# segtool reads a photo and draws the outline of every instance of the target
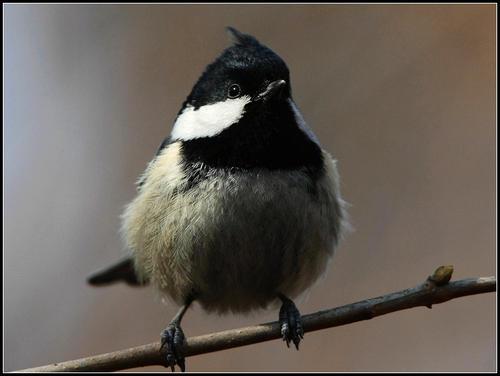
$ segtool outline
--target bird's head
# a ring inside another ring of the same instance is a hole
[[[232,125],[239,122],[243,117],[254,117],[259,118],[272,111],[274,107],[287,102],[291,95],[289,71],[284,61],[274,52],[269,48],[263,45],[252,36],[242,33],[231,27],[227,28],[234,42],[231,46],[225,49],[222,53],[213,63],[209,64],[193,88],[178,116],[172,134],[172,139],[186,140],[198,138],[216,136]]]
[[[295,170],[320,171],[322,167],[322,159],[320,147],[313,133],[307,126],[291,97],[289,70],[284,61],[273,51],[259,42],[254,37],[242,33],[232,28],[227,28],[235,42],[212,63],[205,70],[193,88],[177,117],[169,141],[181,141],[185,165],[237,169]]]

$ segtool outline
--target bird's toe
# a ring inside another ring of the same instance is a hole
[[[185,337],[182,329],[179,324],[175,323],[170,323],[167,327],[161,334],[161,344],[160,351],[165,350],[165,356],[166,366],[171,368],[172,372],[176,371],[175,370],[175,365],[178,365],[181,371],[184,372],[185,370],[185,359],[183,353],[183,348],[185,341]]]
[[[280,310],[279,317],[282,338],[286,343],[289,348],[290,342],[293,342],[297,350],[299,349],[299,344],[304,335],[302,320],[300,313],[293,302],[290,299],[284,300]]]

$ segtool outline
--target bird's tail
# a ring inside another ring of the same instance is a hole
[[[105,269],[95,273],[88,277],[87,280],[88,283],[94,286],[103,286],[113,284],[119,282],[124,282],[132,286],[142,286],[148,283],[139,279],[135,271],[133,261],[131,258],[126,258],[115,264]]]

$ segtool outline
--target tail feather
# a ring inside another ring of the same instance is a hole
[[[147,284],[147,282],[140,280],[137,275],[134,268],[133,260],[130,258],[126,258],[111,266],[88,277],[87,282],[94,286],[103,286],[113,284],[119,282],[124,282],[132,286],[141,286]]]

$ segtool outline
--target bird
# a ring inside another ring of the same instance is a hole
[[[178,112],[170,133],[164,140],[138,180],[136,197],[123,209],[121,233],[129,254],[117,263],[90,276],[87,281],[96,287],[121,282],[134,286],[152,285],[159,294],[182,307],[161,334],[161,349],[166,366],[174,370],[176,365],[185,372],[185,358],[182,350],[186,341],[181,325],[184,314],[195,300],[208,313],[244,313],[281,304],[278,316],[282,338],[288,347],[292,341],[298,351],[304,332],[301,315],[293,300],[311,287],[325,271],[339,243],[349,226],[346,201],[341,196],[337,161],[322,147],[293,100],[288,66],[278,54],[251,35],[243,33],[232,27],[226,27],[232,42],[203,72]]]

